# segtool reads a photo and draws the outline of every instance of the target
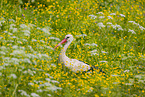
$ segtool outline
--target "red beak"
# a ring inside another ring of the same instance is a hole
[[[64,38],[56,47],[53,48],[55,49],[60,45],[68,41]]]

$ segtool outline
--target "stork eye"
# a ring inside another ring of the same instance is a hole
[[[69,37],[66,37],[67,40]]]

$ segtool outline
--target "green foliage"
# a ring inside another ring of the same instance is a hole
[[[91,1],[85,0],[12,0],[1,0],[0,9],[0,80],[0,96],[8,96],[17,97],[25,96],[32,97],[40,96],[44,97],[48,96],[73,97],[71,96],[80,97],[87,97],[91,95],[92,97],[107,96],[113,97],[120,96],[118,97],[131,96],[145,96],[144,90],[145,80],[144,72],[145,70],[145,28],[144,19],[145,11],[144,6],[145,2],[141,0],[95,0]],[[66,54],[69,58],[77,59],[85,62],[91,65],[97,66],[106,72],[106,77],[97,71],[90,74],[75,73],[66,68],[62,68],[61,64],[57,64],[57,59],[62,47],[58,47],[54,52],[53,48],[68,34],[72,34],[74,37],[72,44],[68,48]]]

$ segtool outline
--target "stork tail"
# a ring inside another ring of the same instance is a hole
[[[105,75],[105,72],[101,69],[97,68],[99,67],[93,66],[87,71],[84,72],[96,71],[95,70],[95,69],[99,69],[99,73],[104,73]]]

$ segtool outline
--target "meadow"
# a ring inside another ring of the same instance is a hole
[[[27,0],[1,0],[0,3],[0,97],[104,97],[145,97],[145,21],[145,0]],[[101,69],[106,72],[105,76],[98,72],[97,70],[92,73],[79,73],[77,74],[69,70],[63,70],[61,64],[57,64],[58,57],[63,45],[54,50],[53,48],[68,34],[73,34],[74,40],[68,48],[66,54],[70,58],[77,59],[85,62],[93,66],[97,66]]]

